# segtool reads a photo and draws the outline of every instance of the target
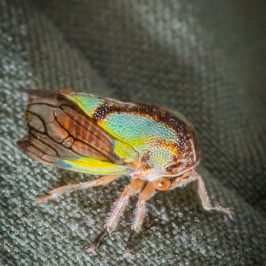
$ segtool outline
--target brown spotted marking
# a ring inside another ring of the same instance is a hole
[[[168,111],[159,107],[155,105],[139,104],[125,103],[121,104],[114,100],[108,99],[95,110],[95,111],[92,117],[96,122],[102,120],[112,113],[133,113],[139,115],[145,116],[157,122],[165,124],[175,130],[176,133],[179,138],[184,138],[186,135],[188,140],[191,134],[191,130],[184,121],[180,120],[174,115]]]
[[[151,169],[151,167],[148,162],[150,159],[150,151],[147,152],[142,156],[141,161],[141,168],[145,170],[147,170]]]

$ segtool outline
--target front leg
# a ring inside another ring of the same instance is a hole
[[[140,232],[146,213],[146,202],[151,198],[152,198],[155,193],[155,188],[153,184],[154,183],[147,183],[143,190],[140,192],[138,201],[136,206],[135,213],[132,225],[132,230],[133,230],[130,235],[125,248],[125,253],[128,257],[132,255],[132,244],[133,238],[135,234]]]
[[[130,197],[138,193],[142,188],[144,184],[144,181],[140,179],[133,179],[131,183],[126,187],[117,202],[114,203],[111,211],[109,215],[108,216],[106,223],[106,228],[109,233],[111,233],[116,227],[128,203]]]
[[[145,182],[143,180],[139,179],[133,179],[129,185],[127,185],[119,199],[113,204],[112,209],[106,221],[105,227],[95,239],[90,246],[86,247],[85,249],[87,253],[91,253],[95,254],[104,237],[109,233],[110,234],[116,228],[121,217],[128,203],[130,197],[138,193],[142,188]]]
[[[134,220],[133,219],[132,230],[133,230],[137,233],[140,232],[145,216],[146,212],[146,202],[151,198],[152,198],[155,193],[155,188],[153,184],[148,182],[142,191],[139,195],[139,197],[135,211]]]
[[[180,179],[177,179],[173,184],[173,189],[174,187],[178,188],[182,188],[186,186],[190,183],[193,182],[197,182],[197,190],[200,201],[202,206],[204,210],[208,211],[212,211],[212,210],[224,213],[227,216],[232,220],[232,212],[229,208],[225,208],[219,205],[212,205],[209,198],[204,182],[201,176],[196,172],[192,172],[189,176],[185,176]]]

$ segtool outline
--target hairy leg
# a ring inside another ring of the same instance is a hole
[[[121,217],[128,203],[130,197],[134,195],[139,192],[142,188],[145,182],[143,180],[139,179],[133,179],[129,185],[127,185],[119,199],[114,203],[111,211],[109,215],[108,216],[104,230],[100,232],[100,233],[95,239],[90,246],[89,246],[85,248],[86,252],[91,253],[96,253],[97,249],[99,246],[102,240],[107,234],[112,232],[116,228]]]
[[[225,208],[219,205],[215,206],[211,204],[205,185],[203,180],[201,176],[196,172],[192,172],[190,176],[184,176],[182,179],[178,179],[173,183],[174,187],[178,188],[182,188],[192,182],[197,182],[197,190],[199,198],[201,202],[201,204],[204,210],[208,211],[212,211],[212,210],[221,212],[228,216],[231,220],[232,218],[232,213],[230,209],[229,208]]]
[[[125,250],[126,255],[132,255],[132,241],[135,234],[140,232],[145,216],[146,212],[146,202],[151,198],[152,198],[155,193],[155,188],[153,184],[151,183],[147,183],[146,185],[139,195],[139,198],[136,206],[135,213],[132,225],[132,231],[127,242]]]
[[[98,186],[107,184],[113,181],[119,177],[117,176],[109,175],[111,176],[103,176],[97,179],[85,182],[83,182],[76,184],[71,184],[62,186],[52,190],[48,192],[48,195],[44,195],[37,198],[37,203],[40,204],[51,199],[54,199],[60,195],[66,192],[73,192],[71,191],[86,189],[90,187]]]
[[[134,195],[139,192],[142,188],[144,184],[144,181],[140,179],[133,179],[129,185],[125,188],[122,194],[118,200],[114,204],[112,208],[112,210],[108,216],[105,227],[106,227],[107,231],[110,233],[115,229],[127,205],[130,197]]]
[[[142,224],[144,220],[146,212],[146,202],[151,198],[152,198],[155,193],[155,188],[153,184],[148,182],[142,191],[139,195],[139,198],[136,207],[135,214],[132,226],[132,228],[136,233],[140,232]]]

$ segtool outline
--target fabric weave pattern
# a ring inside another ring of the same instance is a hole
[[[265,161],[266,133],[265,112],[266,100],[264,91],[266,66],[265,9],[262,0],[253,5],[245,1],[223,1],[223,4],[188,0],[168,1],[89,1],[81,0],[35,1],[1,0],[0,5],[0,110],[0,185],[1,191],[0,226],[1,230],[0,265],[237,265],[265,265],[266,255],[266,194]],[[123,250],[129,231],[132,212],[136,199],[133,199],[118,230],[105,240],[97,256],[89,256],[83,249],[103,227],[105,216],[127,182],[126,176],[110,186],[71,193],[41,207],[35,204],[36,196],[47,193],[52,188],[93,178],[51,168],[32,161],[18,150],[15,142],[25,134],[24,112],[27,98],[15,90],[22,87],[52,90],[67,88],[125,100],[156,104],[183,113],[191,121],[197,130],[204,157],[200,169],[212,200],[235,210],[234,222],[225,221],[222,215],[215,213],[205,213],[199,208],[194,185],[189,186],[183,191],[159,192],[149,203],[149,212],[142,233],[134,240],[136,255],[132,258],[123,258]]]

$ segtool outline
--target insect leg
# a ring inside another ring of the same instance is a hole
[[[221,212],[228,216],[231,220],[232,218],[232,213],[230,209],[229,208],[225,208],[219,205],[215,206],[211,204],[206,188],[204,182],[202,178],[197,172],[193,172],[190,176],[185,176],[181,179],[177,179],[173,184],[173,187],[179,188],[183,188],[189,184],[190,183],[196,181],[197,183],[197,190],[199,198],[201,202],[201,204],[204,210],[208,211],[212,211],[212,210]]]
[[[44,195],[37,198],[37,203],[40,204],[51,199],[54,199],[60,195],[66,192],[71,192],[77,190],[87,189],[87,188],[96,186],[105,185],[113,181],[118,178],[118,176],[112,175],[108,176],[103,176],[97,179],[85,182],[83,182],[76,184],[71,184],[62,186],[52,190],[48,192],[48,195]]]
[[[129,198],[140,191],[144,184],[144,181],[143,181],[139,179],[133,179],[129,185],[125,188],[122,194],[118,200],[113,206],[111,213],[108,216],[108,218],[106,222],[105,228],[95,239],[90,246],[89,246],[84,250],[89,253],[96,253],[98,247],[103,238],[105,237],[107,233],[111,233],[116,227],[128,203]]]
[[[90,246],[86,247],[85,250],[87,253],[91,253],[96,254],[97,252],[97,250],[103,239],[108,233],[106,229],[105,229],[101,231],[97,236]]]
[[[195,175],[197,183],[197,189],[199,197],[201,201],[202,206],[204,210],[209,211],[213,210],[221,212],[228,216],[228,218],[232,220],[232,212],[229,208],[225,208],[219,205],[214,206],[214,205],[211,204],[204,182],[202,178],[199,174],[195,173]]]
[[[133,222],[132,227],[133,232],[130,235],[128,241],[126,245],[125,252],[126,254],[131,255],[132,253],[132,242],[134,235],[134,234],[139,233],[145,217],[146,211],[146,203],[155,193],[155,188],[153,184],[148,182],[142,191],[139,195],[139,198],[136,206],[134,218]]]
[[[133,179],[129,185],[125,188],[122,194],[118,200],[114,204],[112,208],[112,210],[108,216],[105,227],[106,227],[107,231],[110,233],[115,229],[128,203],[130,197],[134,195],[140,191],[144,184],[144,181],[140,179]]]
[[[133,255],[133,245],[132,243],[134,238],[136,234],[136,232],[135,231],[131,231],[126,244],[125,249],[125,255],[129,257]]]
[[[145,217],[146,209],[146,203],[155,193],[155,188],[153,184],[148,182],[142,191],[139,195],[139,198],[136,207],[132,228],[137,234],[141,229],[142,224]]]

